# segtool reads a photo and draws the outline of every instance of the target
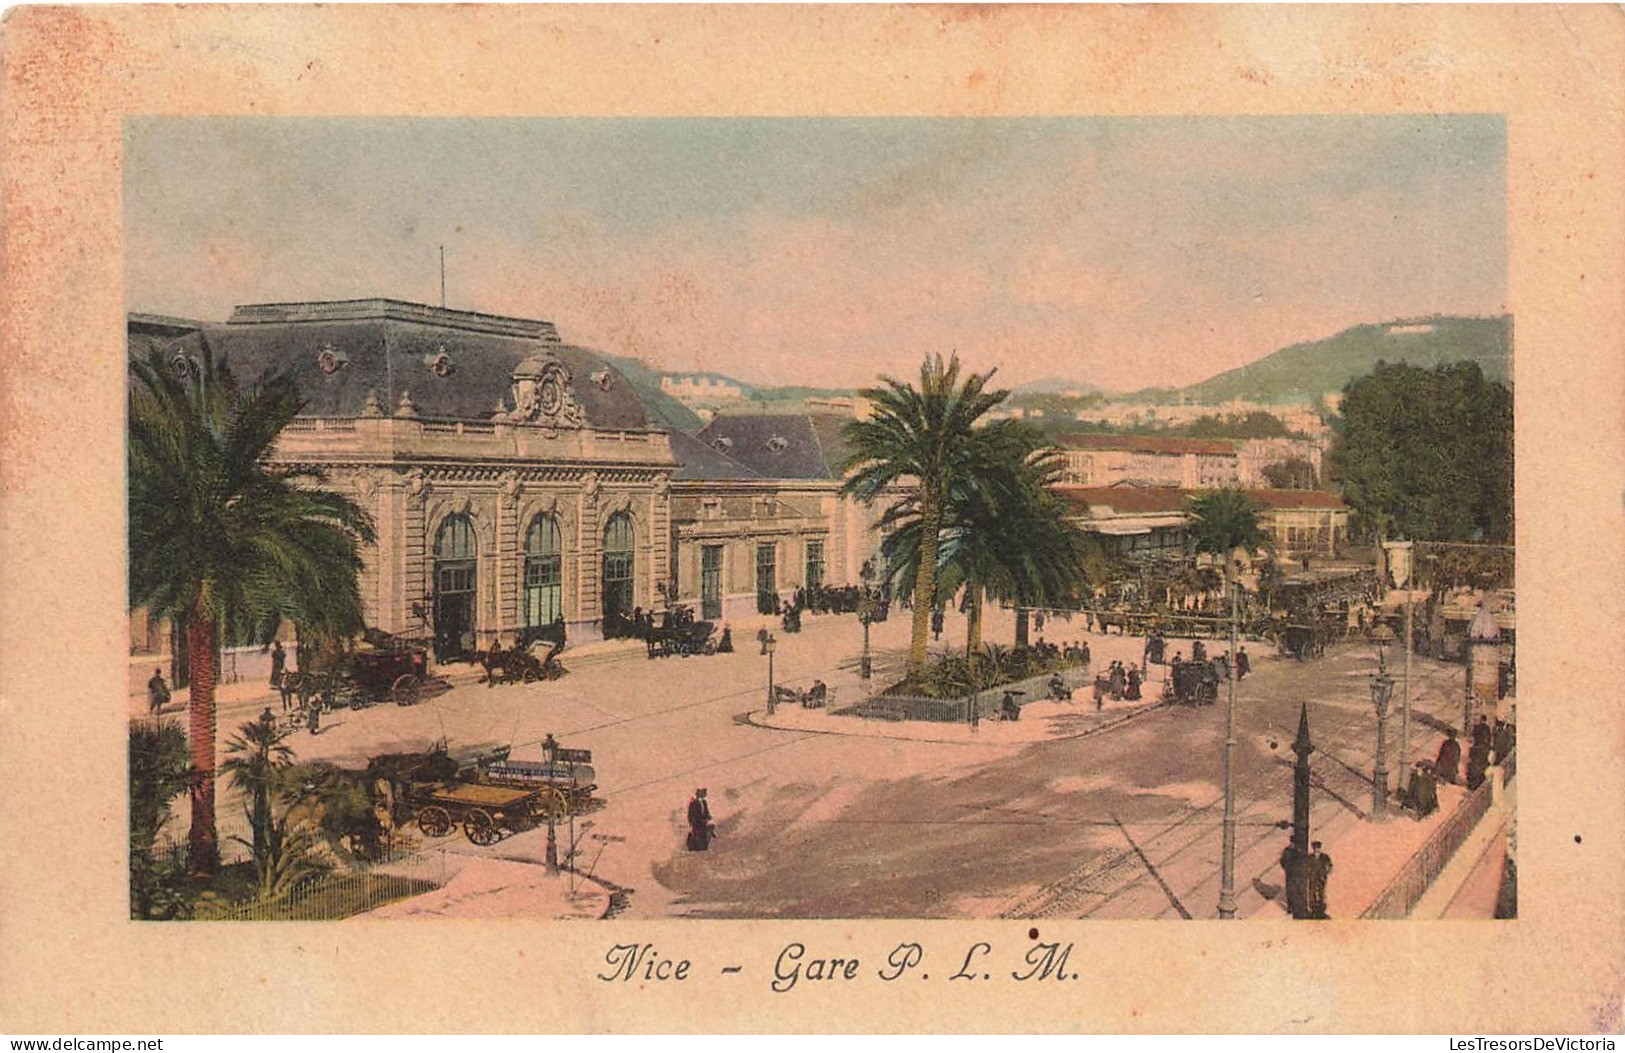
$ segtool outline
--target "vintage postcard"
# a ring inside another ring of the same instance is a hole
[[[5,22],[5,493],[0,940],[0,1026],[7,1031],[925,1031],[1618,1033],[1625,1008],[1622,719],[1610,699],[1622,648],[1621,158],[1625,23],[1617,9],[870,8],[17,8]]]

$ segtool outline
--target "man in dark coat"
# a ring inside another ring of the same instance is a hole
[[[1236,678],[1238,682],[1244,679],[1251,671],[1250,660],[1244,646],[1238,649],[1235,661]]]
[[[690,851],[708,851],[709,843],[715,834],[707,799],[707,792],[705,788],[698,788],[688,804],[687,813],[690,830],[687,841],[687,846]]]
[[[162,676],[161,668],[156,668],[153,677],[149,679],[147,686],[149,707],[149,715],[156,716],[164,705],[170,701],[171,695],[170,691]]]
[[[286,654],[281,642],[275,641],[271,654],[271,667],[269,685],[274,688],[280,687],[281,682],[285,668]]]
[[[1312,854],[1309,864],[1309,883],[1308,898],[1309,918],[1319,920],[1327,920],[1327,887],[1332,865],[1331,857],[1322,849],[1321,842],[1315,840],[1312,844]]]
[[[1448,729],[1446,740],[1441,743],[1434,766],[1438,778],[1445,782],[1456,783],[1461,757],[1461,749],[1455,728]]]
[[[1127,668],[1125,698],[1130,701],[1137,701],[1141,699],[1141,688],[1142,678],[1139,666],[1131,665]]]
[[[1498,765],[1503,765],[1508,757],[1513,751],[1514,742],[1512,724],[1498,719],[1493,730],[1493,762]]]

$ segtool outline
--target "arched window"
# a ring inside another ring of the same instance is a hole
[[[603,612],[603,629],[606,636],[621,636],[631,633],[631,614],[633,610],[634,584],[634,524],[630,514],[623,511],[611,516],[604,529],[602,580]]]
[[[476,612],[476,544],[472,522],[465,514],[446,517],[437,531],[434,544],[434,594],[435,644],[437,660],[448,662],[475,650]]]
[[[523,624],[528,630],[548,626],[562,620],[562,576],[561,533],[555,516],[543,514],[533,518],[526,534],[524,550],[524,586],[522,598]]]

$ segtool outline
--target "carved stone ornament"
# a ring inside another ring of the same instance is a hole
[[[571,389],[571,374],[561,361],[550,355],[538,355],[525,359],[512,373],[514,410],[506,416],[508,420],[518,423],[534,423],[556,428],[581,428],[584,422],[584,411]]]

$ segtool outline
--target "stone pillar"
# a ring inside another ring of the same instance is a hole
[[[406,476],[403,497],[402,578],[404,584],[403,607],[407,624],[411,627],[410,635],[432,638],[434,633],[432,546],[432,539],[427,536],[426,507],[432,487],[420,468]]]

